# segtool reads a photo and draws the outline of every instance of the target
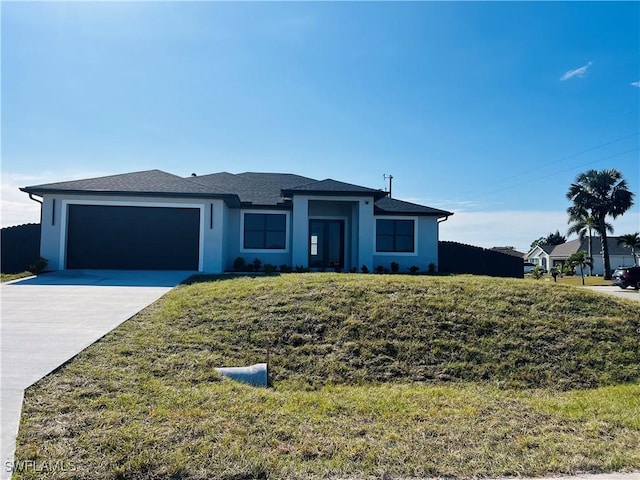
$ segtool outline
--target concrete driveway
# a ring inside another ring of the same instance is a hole
[[[62,271],[2,284],[0,288],[1,300],[0,379],[0,409],[2,470],[0,478],[10,478],[24,390],[166,293],[195,272],[169,271],[146,272],[136,271]]]
[[[619,298],[624,298],[640,302],[640,291],[634,289],[630,287],[626,289],[622,289],[616,286],[595,286],[591,287],[583,287],[596,292],[597,292],[615,296]]]

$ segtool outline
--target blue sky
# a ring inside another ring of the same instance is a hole
[[[621,170],[633,191],[640,195],[640,3],[602,2],[547,3],[543,2],[279,3],[156,2],[44,3],[4,2],[2,6],[2,226],[38,220],[38,209],[17,186],[157,168],[180,175],[252,171],[290,172],[321,179],[330,178],[383,189],[383,174],[394,175],[393,196],[456,212],[441,228],[441,238],[483,246],[510,245],[526,251],[531,241],[554,230],[566,231],[566,191],[577,174],[590,168]],[[614,224],[618,235],[640,230],[639,205]]]

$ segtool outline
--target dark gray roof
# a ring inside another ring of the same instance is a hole
[[[248,172],[238,174],[235,176],[255,181],[276,185],[281,189],[286,189],[306,184],[317,181],[317,180],[311,178],[293,174],[285,173],[270,173]]]
[[[554,257],[567,257],[574,253],[581,251],[588,252],[588,237],[583,240],[577,239],[555,246],[551,252],[550,255]],[[607,237],[607,243],[609,251],[609,255],[627,256],[631,254],[631,249],[618,245],[618,241],[619,237]],[[592,239],[592,255],[595,257],[599,255],[602,249],[602,239],[598,236],[594,236]]]
[[[165,195],[209,196],[222,193],[185,180],[181,177],[158,170],[143,171],[79,180],[61,182],[25,187],[20,190],[29,193],[50,193],[57,192],[80,193],[121,194],[125,193],[142,194],[150,194],[159,193]]]
[[[556,246],[557,245],[547,244],[538,244],[537,246],[541,248],[545,253],[549,254],[553,251]]]
[[[192,176],[183,178],[157,169],[123,174],[25,187],[20,190],[29,193],[41,194],[50,193],[85,193],[107,195],[133,195],[192,196],[224,199],[232,207],[238,207],[241,203],[247,205],[272,206],[285,205],[293,194],[339,195],[343,196],[370,195],[375,199],[375,213],[379,215],[413,215],[445,217],[453,214],[446,211],[389,198],[385,192],[378,190],[329,179],[319,181],[310,178],[292,174],[247,172],[239,174],[224,172],[200,176]]]
[[[430,216],[445,217],[453,215],[454,213],[421,205],[386,197],[376,200],[374,207],[374,213],[377,215],[407,215]]]
[[[350,196],[353,195],[372,195],[376,198],[380,198],[386,195],[386,192],[361,186],[338,181],[331,179],[327,179],[320,181],[313,181],[305,184],[299,185],[289,188],[283,189],[283,193],[288,196],[298,193],[308,194],[331,195],[337,194]]]
[[[240,201],[244,203],[249,203],[257,205],[276,205],[284,202],[281,192],[284,184],[301,179],[309,180],[304,177],[300,177],[293,175],[290,177],[298,177],[292,179],[286,174],[240,174],[238,175],[224,172],[214,174],[192,177],[188,177],[186,180],[193,183],[208,187],[216,191],[237,195]]]

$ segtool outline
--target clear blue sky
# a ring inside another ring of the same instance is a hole
[[[320,179],[330,178],[383,189],[383,173],[394,175],[394,196],[456,212],[441,228],[441,238],[484,246],[511,245],[525,251],[532,240],[557,229],[566,232],[566,190],[577,174],[589,168],[621,170],[633,191],[640,196],[640,2],[509,3],[258,3],[174,2],[38,3],[2,3],[2,163],[3,225],[37,220],[37,207],[15,188],[24,185],[156,168],[180,175],[252,171],[292,172]],[[640,209],[637,205],[615,224],[617,235],[640,230]]]

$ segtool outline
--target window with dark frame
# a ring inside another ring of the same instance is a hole
[[[386,219],[376,219],[376,252],[386,252],[411,253],[415,251],[414,247],[414,238],[415,220]]]
[[[247,249],[282,250],[286,248],[286,214],[257,213],[245,213],[244,216],[243,248]]]

